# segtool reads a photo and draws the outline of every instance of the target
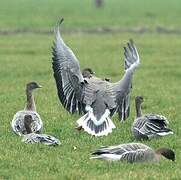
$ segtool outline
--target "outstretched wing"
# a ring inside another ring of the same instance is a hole
[[[58,94],[59,98],[65,109],[66,109],[71,113],[82,112],[82,108],[83,106],[81,102],[82,94],[82,84],[84,83],[84,79],[81,73],[80,69],[79,62],[76,57],[72,51],[64,42],[61,36],[59,29],[59,24],[61,24],[63,20],[63,18],[57,26],[56,26],[54,31],[55,35],[55,39],[54,44],[52,48],[53,52],[52,51],[53,56],[52,61],[53,59],[52,65],[54,73],[54,77],[56,82]]]
[[[124,47],[124,52],[125,60],[124,62],[125,66],[125,70],[128,70],[130,68],[134,68],[139,65],[140,61],[139,55],[136,47],[133,41],[134,40],[129,40],[131,41],[127,43],[127,47]]]
[[[131,39],[130,41],[127,45],[127,47],[124,47],[125,63],[125,73],[122,79],[113,85],[112,90],[114,94],[115,100],[117,104],[117,111],[119,115],[119,119],[122,121],[127,119],[129,117],[130,107],[130,94],[132,86],[132,76],[134,72],[134,70],[138,67],[140,63],[140,59],[135,45]]]

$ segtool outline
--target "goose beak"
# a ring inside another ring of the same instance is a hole
[[[44,86],[38,85],[37,89],[38,88],[42,88]]]

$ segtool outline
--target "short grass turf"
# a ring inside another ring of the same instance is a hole
[[[14,29],[42,29],[51,28],[60,18],[64,17],[66,21],[65,28],[81,28],[85,29],[90,28],[109,27],[114,28],[121,27],[125,28],[132,27],[147,27],[151,29],[154,29],[159,26],[162,26],[170,28],[181,28],[180,22],[181,2],[180,0],[153,0],[149,1],[141,0],[104,0],[104,4],[103,8],[96,9],[94,5],[94,0],[51,0],[33,0],[29,1],[23,0],[0,0],[0,28],[3,29],[13,30]]]
[[[123,47],[130,37],[134,39],[141,57],[141,65],[134,74],[130,117],[124,123],[120,123],[116,115],[112,118],[117,128],[110,134],[106,137],[95,138],[84,132],[77,132],[74,128],[79,115],[71,115],[65,111],[59,102],[57,95],[56,88],[51,66],[51,48],[53,39],[53,35],[44,35],[28,34],[20,35],[0,36],[0,108],[1,119],[0,132],[0,179],[179,179],[181,176],[180,166],[181,162],[181,156],[180,152],[181,146],[181,133],[180,118],[181,98],[180,94],[181,90],[180,81],[181,74],[180,61],[181,53],[180,49],[181,45],[181,40],[180,36],[151,34],[144,35],[128,34],[75,34],[63,34],[65,41],[73,50],[80,60],[81,67],[92,67],[98,76],[105,77],[110,77],[112,81],[117,81],[123,76]],[[114,145],[123,143],[136,142],[133,138],[130,131],[131,125],[135,116],[134,99],[136,95],[142,95],[145,100],[143,107],[143,113],[155,112],[167,116],[170,122],[169,127],[174,130],[174,135],[162,138],[144,142],[146,144],[154,148],[164,147],[168,147],[172,149],[176,152],[176,162],[172,162],[163,158],[159,164],[131,164],[120,162],[108,162],[89,159],[91,151],[101,146],[110,145]],[[35,95],[37,110],[41,116],[44,123],[44,133],[52,134],[61,140],[62,145],[55,147],[50,147],[39,144],[25,144],[21,142],[21,137],[16,136],[11,130],[10,123],[16,111],[23,109],[25,102],[25,84],[33,80],[38,82],[45,88],[35,91]]]

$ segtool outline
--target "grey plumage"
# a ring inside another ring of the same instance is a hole
[[[132,132],[134,136],[137,140],[140,140],[145,139],[143,140],[151,139],[157,137],[165,136],[171,134],[173,134],[173,131],[166,126],[168,126],[168,122],[167,118],[161,115],[155,114],[147,114],[142,116],[141,113],[141,103],[143,102],[143,98],[139,96],[137,96],[135,100],[137,115],[137,116],[132,125]],[[142,100],[140,103],[137,101],[140,101],[139,98],[142,98]],[[138,115],[139,113],[139,117]]]
[[[106,135],[111,132],[115,126],[110,118],[114,113],[114,112],[118,112],[121,121],[125,120],[129,116],[130,104],[129,100],[130,98],[131,84],[132,76],[134,71],[139,65],[140,61],[138,53],[134,44],[131,40],[128,44],[128,47],[125,47],[126,50],[125,55],[125,73],[122,79],[115,83],[111,83],[102,79],[94,77],[89,78],[83,77],[80,69],[79,62],[76,57],[73,53],[71,49],[65,44],[60,34],[59,29],[59,24],[55,28],[55,41],[53,47],[53,56],[52,60],[53,60],[52,66],[57,87],[58,96],[61,102],[65,109],[71,113],[78,113],[80,114],[85,113],[85,115],[78,120],[78,124],[84,128],[87,132],[93,135],[98,136]]]
[[[26,143],[32,143],[30,144],[37,143],[41,143],[47,145],[54,145],[52,146],[59,145],[60,143],[60,141],[54,137],[50,135],[44,134],[40,134],[34,133],[34,131],[32,129],[33,118],[32,117],[30,114],[24,116],[24,128],[26,129],[26,133],[28,134],[24,135],[23,134],[23,138],[22,141]]]
[[[122,144],[117,146],[114,146],[104,147],[97,150],[92,153],[92,159],[98,159],[111,160],[115,161],[116,160],[126,161],[130,163],[137,162],[143,162],[156,161],[155,154],[154,150],[151,148],[143,144],[139,143],[130,143],[126,144]]]
[[[132,127],[132,131],[135,138],[139,140],[144,139],[144,140],[149,139],[156,138],[154,137],[159,137],[171,134],[173,134],[172,130],[167,127],[167,124],[168,120],[164,117],[160,115],[151,114],[147,114],[142,117],[137,118],[133,123]]]
[[[24,134],[27,134],[27,131],[25,127],[24,120],[26,115],[30,115],[32,119],[31,127],[31,131],[37,133],[41,132],[43,127],[43,123],[38,113],[34,111],[28,111],[22,110],[24,111],[19,111],[15,114],[11,123],[12,130],[18,135],[20,135],[20,136]]]
[[[170,149],[165,148],[161,148],[157,150],[156,151],[151,148],[148,146],[141,143],[128,143],[126,144],[122,144],[115,146],[101,147],[103,148],[98,149],[91,153],[91,159],[100,159],[114,161],[125,161],[130,163],[147,162],[157,162],[161,159],[160,158],[161,155],[169,159],[174,161],[175,159],[175,153]]]
[[[30,129],[31,127],[31,132],[33,132],[37,133],[41,132],[43,127],[43,123],[41,119],[39,114],[36,112],[36,108],[33,95],[33,90],[37,88],[41,88],[42,86],[39,85],[35,82],[31,82],[26,85],[26,89],[27,101],[24,110],[19,111],[15,114],[11,123],[12,130],[16,133],[16,134],[22,136],[20,135],[26,134],[28,133],[25,127],[24,121],[25,121],[26,116],[30,116],[31,118],[31,124]]]
[[[45,134],[41,134],[32,133],[28,134],[27,134],[23,136],[22,142],[33,144],[34,143],[42,143],[42,144],[54,146],[59,145],[61,144],[59,140],[56,138],[50,135]]]

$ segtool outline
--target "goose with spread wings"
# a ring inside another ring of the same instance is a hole
[[[140,65],[140,59],[135,45],[131,39],[127,46],[128,47],[124,47],[125,62],[125,72],[121,80],[115,83],[112,83],[95,77],[89,78],[83,77],[80,68],[79,62],[73,52],[65,43],[60,33],[59,26],[62,22],[63,18],[55,28],[54,32],[55,34],[55,38],[53,46],[53,52],[52,65],[54,73],[54,76],[56,83],[59,100],[67,111],[73,114],[75,113],[84,114],[81,118],[77,120],[78,125],[91,135],[99,136],[108,135],[116,127],[110,118],[114,113],[114,112],[118,112],[119,118],[123,122],[127,117],[128,119],[130,108],[130,93],[132,86],[132,77],[136,68]]]

